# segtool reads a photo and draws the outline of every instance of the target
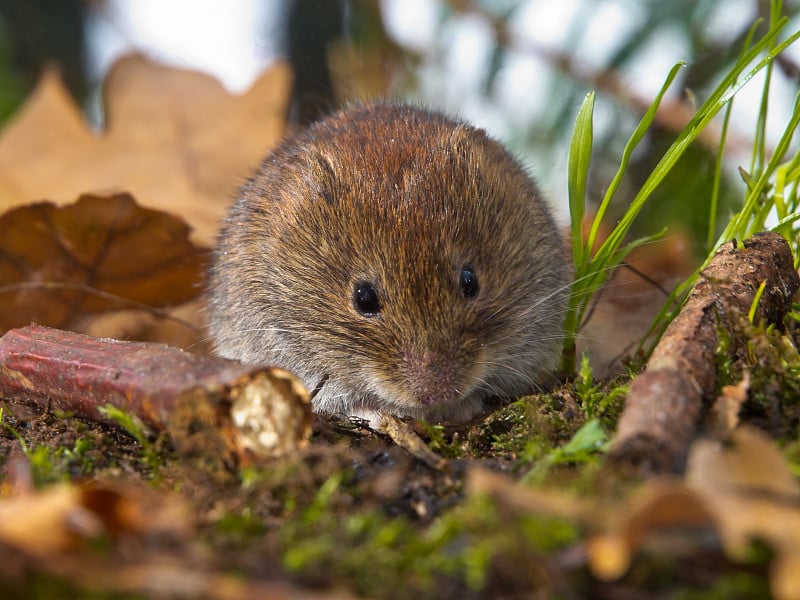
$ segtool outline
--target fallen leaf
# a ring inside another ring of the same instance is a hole
[[[160,308],[178,305],[199,295],[208,253],[189,241],[189,228],[183,221],[163,212],[139,207],[128,193],[107,196],[84,195],[73,204],[60,207],[44,202],[16,208],[0,216],[0,331],[34,322],[68,329],[83,315],[138,305]]]
[[[765,434],[753,428],[743,427],[734,432],[730,441],[700,440],[693,445],[688,462],[687,482],[708,504],[717,516],[721,537],[727,551],[733,556],[743,556],[752,540],[761,538],[775,550],[780,558],[800,555],[800,486],[774,442]],[[797,595],[790,597],[800,597],[800,571],[796,571],[794,580]]]
[[[596,521],[599,507],[595,504],[565,493],[559,490],[537,488],[523,485],[506,475],[500,474],[479,466],[472,466],[468,469],[465,486],[468,495],[488,495],[507,512],[520,514],[533,513],[553,516],[574,521],[584,525]]]
[[[586,553],[589,565],[594,576],[605,581],[613,581],[622,577],[630,567],[632,549],[625,537],[617,533],[593,536],[586,541]]]
[[[78,487],[64,485],[52,487],[37,495],[23,495],[0,501],[0,542],[36,556],[44,556],[64,551],[73,546],[82,538],[98,537],[102,532],[102,521],[80,504],[81,493]]]
[[[205,298],[201,296],[164,312],[150,308],[130,309],[123,309],[105,313],[88,315],[77,324],[74,330],[91,336],[168,344],[179,348],[188,349],[194,352],[206,354],[210,353],[210,341],[204,332],[204,316],[206,312]]]
[[[14,496],[0,501],[0,543],[30,555],[42,558],[57,555],[75,548],[89,540],[104,536],[115,538],[124,533],[141,537],[154,536],[169,536],[181,540],[189,531],[189,514],[185,503],[176,496],[152,490],[140,485],[132,485],[111,487],[97,485],[77,486],[64,484],[50,487],[41,492]]]
[[[84,193],[122,189],[133,194],[142,204],[181,215],[194,228],[193,238],[206,245],[212,245],[218,226],[239,184],[284,134],[290,78],[288,66],[279,62],[264,73],[244,95],[230,95],[215,79],[201,73],[163,66],[136,55],[120,59],[107,78],[103,91],[107,127],[101,132],[92,132],[55,71],[46,71],[32,95],[0,134],[0,212],[28,202],[46,199],[63,205]]]
[[[773,595],[779,600],[792,600],[800,597],[800,486],[773,440],[758,430],[742,426],[730,433],[729,439],[703,438],[694,443],[691,449],[685,483],[676,482],[665,484],[653,481],[648,483],[621,507],[607,515],[607,520],[615,524],[587,541],[587,553],[590,566],[597,577],[610,580],[621,577],[628,569],[632,558],[641,548],[670,538],[673,543],[666,555],[674,555],[681,550],[700,552],[709,541],[710,532],[732,560],[746,560],[752,541],[761,540],[773,549],[775,556],[770,566],[770,583]],[[728,391],[729,395],[740,398],[746,390],[746,380]],[[677,550],[674,541],[679,540],[682,544]]]
[[[765,433],[750,427],[742,427],[732,432],[729,440],[702,439],[693,445],[688,461],[687,484],[703,499],[714,515],[725,550],[733,558],[745,556],[751,542],[756,539],[761,540],[771,547],[775,554],[770,570],[770,582],[773,595],[777,600],[791,600],[800,598],[800,495],[800,486],[779,449]]]
[[[653,340],[645,338],[654,319],[669,295],[669,291],[692,272],[696,266],[689,234],[681,231],[671,231],[669,237],[635,248],[622,265],[616,268],[607,281],[592,300],[581,329],[578,344],[578,357],[584,351],[588,352],[594,375],[597,379],[608,378],[626,372],[626,359],[632,356],[640,345],[646,347]],[[596,241],[595,249],[604,241],[610,229],[604,224]],[[588,234],[590,219],[588,215],[584,222],[584,235]]]
[[[652,481],[641,488],[618,509],[610,512],[606,521],[612,524],[603,532],[589,537],[586,544],[587,558],[593,574],[600,579],[611,581],[622,577],[628,570],[633,556],[644,546],[662,548],[665,555],[688,554],[701,548],[703,541],[713,529],[713,514],[702,498],[679,482]]]

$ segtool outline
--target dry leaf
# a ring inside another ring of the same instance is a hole
[[[780,600],[800,599],[800,486],[774,442],[766,434],[751,428],[740,428],[730,433],[730,440],[700,439],[691,448],[685,485],[677,483],[665,485],[654,482],[646,484],[639,494],[610,517],[618,522],[601,535],[591,538],[587,544],[589,562],[595,575],[604,579],[614,579],[624,575],[636,550],[664,538],[682,539],[684,549],[702,551],[703,535],[712,526],[727,555],[734,559],[746,558],[752,540],[760,539],[772,547],[776,555],[771,566],[770,584],[774,597]],[[746,381],[728,391],[730,396],[741,398],[746,390]],[[676,554],[674,545],[668,554]]]
[[[87,540],[107,535],[113,538],[123,533],[140,536],[165,535],[183,538],[190,531],[187,506],[175,496],[154,491],[140,485],[121,487],[59,485],[50,487],[40,493],[19,495],[0,501],[0,543],[30,555],[42,558],[55,555],[73,549]]]
[[[78,488],[70,486],[54,486],[39,494],[31,496],[19,496],[0,501],[0,542],[36,556],[44,556],[64,551],[76,544],[81,537],[95,537],[102,533],[102,524],[98,518],[80,504],[81,493]]]
[[[487,495],[493,498],[495,502],[509,512],[525,514],[530,513],[537,513],[575,521],[585,525],[596,520],[598,506],[557,490],[536,488],[525,486],[508,476],[500,474],[482,467],[471,466],[467,472],[465,487],[469,495]]]
[[[700,439],[691,447],[686,478],[689,486],[716,502],[724,497],[744,495],[754,495],[781,501],[800,500],[800,485],[792,473],[783,455],[769,436],[759,430],[749,427],[741,427],[734,432],[729,442],[707,439]]]
[[[653,481],[643,487],[623,507],[608,514],[607,519],[612,525],[605,532],[588,538],[586,546],[589,565],[595,577],[608,581],[617,579],[625,574],[635,553],[644,546],[658,546],[665,549],[665,554],[690,553],[697,550],[713,524],[713,515],[699,496],[679,483]]]
[[[45,202],[17,208],[0,216],[0,331],[25,325],[33,321],[57,327],[72,327],[83,315],[127,307],[125,301],[155,307],[174,306],[192,299],[200,293],[207,253],[188,241],[188,226],[179,219],[162,212],[139,207],[128,193],[106,196],[84,195],[74,204],[61,207]]]
[[[690,274],[695,267],[690,236],[684,232],[674,231],[669,237],[654,243],[635,248],[627,258],[624,264],[616,269],[609,280],[593,300],[578,342],[578,356],[584,351],[588,351],[594,375],[599,378],[612,377],[617,374],[625,372],[625,361],[639,346],[668,295],[666,291]],[[608,227],[603,226],[596,242],[596,248],[606,238]],[[589,216],[584,222],[584,232],[588,233]]]
[[[752,428],[741,428],[732,432],[728,441],[705,438],[696,442],[691,450],[685,482],[650,480],[627,499],[590,502],[572,498],[558,491],[525,488],[508,477],[473,467],[468,471],[466,485],[467,494],[489,494],[504,513],[542,515],[567,519],[595,533],[588,535],[584,547],[589,567],[597,578],[609,581],[625,576],[635,555],[644,548],[655,550],[662,560],[677,556],[690,557],[708,553],[709,549],[722,549],[733,561],[745,558],[753,540],[762,540],[774,550],[775,556],[770,567],[770,583],[773,596],[779,600],[800,599],[800,485],[773,441],[765,434]],[[747,379],[727,392],[729,396],[740,399],[745,395]]]
[[[104,89],[107,129],[99,134],[92,132],[55,71],[46,72],[27,102],[0,134],[0,211],[32,201],[46,199],[59,203],[69,202],[83,193],[120,189],[130,192],[144,205],[179,214],[194,228],[193,237],[205,245],[212,245],[219,222],[240,183],[285,133],[285,118],[290,80],[288,67],[280,62],[264,73],[243,96],[230,95],[215,79],[200,73],[158,65],[140,56],[121,58],[108,76]]]
[[[74,330],[91,336],[168,344],[180,348],[189,349],[194,353],[209,354],[211,343],[204,331],[204,317],[206,309],[205,299],[202,295],[197,298],[173,308],[167,309],[166,314],[149,308],[122,310],[91,315],[81,321]]]
[[[800,571],[798,561],[800,554],[800,485],[790,470],[782,454],[767,435],[753,428],[741,428],[732,433],[730,443],[711,440],[699,440],[692,448],[688,466],[687,481],[714,511],[723,543],[727,552],[734,557],[743,556],[752,540],[759,539],[771,546],[776,555],[771,566],[770,584],[774,597],[780,600],[800,599]]]

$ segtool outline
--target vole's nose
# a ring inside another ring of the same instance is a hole
[[[451,401],[459,395],[458,386],[461,375],[461,358],[457,352],[452,351],[410,350],[402,354],[402,369],[413,397],[423,405],[428,406]]]

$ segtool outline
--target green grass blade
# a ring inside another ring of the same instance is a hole
[[[582,265],[587,260],[590,249],[583,246],[581,229],[586,203],[586,183],[589,170],[593,140],[593,114],[595,94],[591,92],[586,96],[577,116],[569,151],[568,178],[569,207],[571,222],[571,241],[575,266]]]
[[[595,253],[591,255],[605,213],[628,167],[631,155],[653,122],[662,97],[673,81],[683,64],[677,63],[670,72],[660,92],[632,134],[623,152],[618,170],[601,202],[584,246],[580,248],[580,261],[576,261],[575,281],[570,298],[565,325],[565,341],[562,368],[566,372],[573,372],[575,363],[575,337],[591,296],[602,286],[615,266],[621,262],[637,242],[622,247],[623,241],[645,203],[688,148],[708,124],[757,73],[771,64],[775,57],[800,37],[800,31],[795,32],[784,41],[776,45],[776,40],[789,18],[772,17],[770,31],[748,49],[758,24],[754,24],[748,33],[744,48],[735,64],[703,103],[646,179],[623,216]],[[759,173],[750,189],[750,216],[759,209],[753,204],[765,188],[769,175],[778,167],[791,135],[787,133],[770,161],[764,174]],[[704,265],[674,291],[671,300],[682,299]],[[663,318],[672,313],[671,305],[665,305],[660,314]],[[654,330],[664,331],[668,318],[662,326],[654,322]],[[576,191],[583,182],[578,178],[571,182]],[[763,221],[769,211],[764,209],[756,220]],[[796,185],[792,191],[793,203],[797,198]],[[574,172],[570,177],[581,178],[584,174]],[[571,193],[571,202],[577,202],[577,192],[573,198]],[[792,132],[796,126],[794,122],[789,125]]]
[[[757,309],[766,286],[766,280],[762,281],[757,290],[750,307],[748,311],[748,321],[751,325],[755,323],[755,318]]]
[[[759,71],[771,62],[777,54],[800,37],[800,32],[795,33],[769,53],[769,55],[757,63],[741,80],[736,80],[740,73],[777,37],[780,28],[770,32],[748,51],[711,95],[703,104],[689,124],[681,133],[650,174],[633,200],[629,209],[598,251],[597,256],[610,256],[620,244],[644,203],[673,167],[685,150],[733,96],[732,90],[738,91]],[[779,20],[779,28],[784,26],[788,19]]]
[[[763,229],[763,221],[766,215],[761,215],[756,219],[752,219],[753,215],[758,213],[756,206],[771,177],[778,167],[789,147],[800,122],[800,95],[795,100],[793,115],[776,146],[771,158],[767,163],[763,171],[755,181],[751,180],[748,193],[742,210],[732,219],[718,241],[717,246],[734,237],[738,237],[744,239],[756,231]]]
[[[627,168],[632,154],[639,142],[643,139],[654,120],[659,106],[664,94],[671,85],[680,70],[685,66],[685,62],[679,62],[673,66],[657,95],[640,121],[624,148],[619,167],[604,196],[592,225],[586,244],[588,248],[593,248],[600,225],[611,200],[620,184]]]
[[[713,248],[715,237],[718,215],[719,197],[723,173],[723,163],[724,153],[732,108],[733,98],[728,104],[725,110],[718,148],[715,163],[709,211],[709,218],[706,243],[706,252],[710,252]]]

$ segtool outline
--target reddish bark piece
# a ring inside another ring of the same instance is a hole
[[[270,455],[288,452],[304,444],[310,432],[310,400],[307,392],[295,378],[281,369],[243,364],[220,358],[191,354],[170,346],[97,338],[35,325],[10,331],[0,338],[0,396],[10,404],[25,403],[44,408],[55,407],[89,419],[103,419],[98,407],[112,405],[137,416],[149,426],[169,432],[180,453],[207,457],[232,467],[251,452],[259,455]]]
[[[618,425],[617,435],[609,458],[619,464],[634,465],[646,473],[680,471],[683,467],[690,443],[696,433],[705,404],[712,399],[716,383],[715,352],[718,345],[718,327],[727,331],[736,344],[735,330],[737,317],[749,310],[760,284],[767,281],[756,312],[757,319],[779,324],[791,305],[790,298],[800,284],[800,280],[793,266],[792,253],[785,239],[776,233],[761,233],[744,242],[744,248],[735,248],[733,244],[727,244],[721,248],[701,275],[680,313],[668,327],[649,360],[646,371],[634,379],[628,392],[626,406]]]

